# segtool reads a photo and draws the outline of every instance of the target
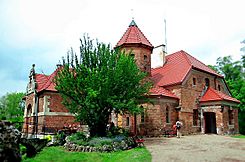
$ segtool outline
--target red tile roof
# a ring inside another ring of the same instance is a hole
[[[153,96],[164,96],[173,98],[178,99],[179,99],[177,96],[170,91],[161,87],[154,87],[150,89],[150,95]]]
[[[163,66],[158,68],[152,69],[151,74],[152,72],[152,79],[157,86],[166,86],[170,85],[181,84],[186,77],[188,73],[189,73],[191,69],[195,69],[203,71],[217,76],[222,77],[221,75],[217,73],[201,62],[184,51],[182,50],[175,53],[166,56],[166,62]]]
[[[126,44],[143,44],[148,46],[153,47],[151,43],[149,41],[144,35],[141,31],[136,24],[134,20],[133,19],[129,26],[125,33],[124,33],[122,37],[117,44],[116,47]]]
[[[41,74],[36,74],[37,90],[37,92],[40,92],[44,90],[51,91],[56,91],[54,92],[58,91],[55,89],[55,82],[54,84],[53,80],[56,75],[58,70],[55,70],[52,74],[48,76]]]
[[[240,101],[230,96],[225,94],[210,87],[209,87],[205,94],[201,97],[199,101],[202,102],[220,101],[229,101],[237,103],[240,103]]]

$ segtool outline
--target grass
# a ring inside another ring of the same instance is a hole
[[[127,161],[134,162],[150,162],[151,160],[151,156],[149,152],[146,148],[135,148],[130,150],[114,152],[110,153],[99,153],[91,152],[93,153],[75,152],[69,152],[64,149],[65,148],[59,147],[47,147],[45,148],[44,148],[42,152],[41,152],[33,158],[25,158],[24,157],[23,162],[81,162],[79,161],[88,162],[129,162]]]
[[[237,136],[233,136],[231,137],[238,138],[245,138],[245,135],[235,135]]]

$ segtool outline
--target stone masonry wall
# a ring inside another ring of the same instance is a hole
[[[178,104],[172,101],[168,102],[164,101],[163,102],[159,101],[160,99],[158,100],[154,100],[154,104],[146,104],[142,105],[146,108],[145,111],[144,120],[145,121],[141,122],[141,115],[137,115],[137,124],[136,122],[137,128],[137,134],[139,135],[156,136],[163,135],[164,131],[167,130],[172,129],[172,128],[176,121],[177,117],[177,113],[175,109],[176,105]],[[132,115],[126,114],[122,116],[122,127],[127,129],[131,131],[130,132],[134,133],[134,116]],[[170,108],[169,109],[170,115],[169,114],[170,122],[166,124],[166,107]],[[126,125],[126,118],[129,117],[130,121],[129,126]]]
[[[227,91],[224,84],[221,80],[222,79],[215,79],[215,77],[209,74],[195,70],[192,70],[190,74],[188,75],[187,80],[183,82],[183,84],[181,88],[181,92],[180,90],[176,91],[176,92],[180,91],[181,93],[182,94],[177,94],[181,96],[180,105],[181,105],[180,120],[182,123],[183,121],[183,126],[182,130],[183,134],[196,133],[200,132],[200,126],[193,126],[193,109],[197,109],[199,108],[198,103],[198,101],[203,90],[205,85],[205,78],[209,78],[209,86],[215,89],[216,88],[217,90],[217,86],[220,85],[222,93],[227,93]],[[196,78],[196,85],[193,84],[193,78]],[[200,121],[197,122],[200,123]]]
[[[138,46],[138,47],[134,45],[134,47],[129,46],[125,47],[124,46],[122,50],[125,50],[128,54],[131,50],[132,52],[135,56],[136,63],[141,70],[144,71],[148,72],[150,75],[151,67],[151,55],[152,51],[148,48],[140,46]],[[146,59],[144,56],[144,55],[147,57]],[[143,68],[146,67],[146,69]]]

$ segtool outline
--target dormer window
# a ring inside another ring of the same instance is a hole
[[[209,87],[210,83],[209,79],[207,78],[205,78],[205,86],[208,87]]]

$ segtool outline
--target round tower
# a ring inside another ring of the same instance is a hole
[[[136,63],[141,70],[148,73],[150,76],[151,74],[151,56],[153,48],[154,48],[147,38],[144,35],[140,29],[139,29],[134,20],[132,20],[128,28],[121,38],[117,44],[115,48],[120,48],[120,50],[124,50],[126,53],[130,53],[131,51],[131,56],[135,58],[136,62]]]

